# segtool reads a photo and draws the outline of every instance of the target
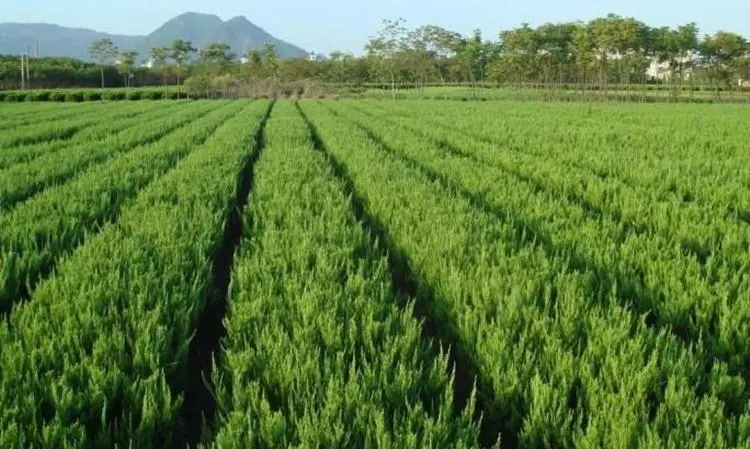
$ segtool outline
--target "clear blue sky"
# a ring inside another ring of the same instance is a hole
[[[225,20],[238,15],[243,15],[275,36],[312,51],[327,53],[336,49],[360,53],[368,37],[376,32],[383,18],[405,17],[408,25],[437,24],[466,34],[479,27],[488,37],[495,39],[499,31],[527,22],[535,25],[545,22],[588,20],[611,12],[625,16],[633,16],[653,26],[664,25],[674,26],[693,21],[699,25],[702,34],[722,29],[737,32],[750,39],[750,0],[581,0],[575,1],[551,0],[528,0],[514,1],[492,0],[321,0],[316,1],[286,0],[243,2],[235,0],[130,0],[103,3],[101,7],[93,0],[0,0],[0,22],[44,22],[88,28],[119,34],[147,34],[172,17],[187,11],[215,14]]]

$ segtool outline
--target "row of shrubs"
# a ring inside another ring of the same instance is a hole
[[[715,98],[666,97],[646,96],[639,96],[635,95],[616,97],[617,96],[585,97],[580,95],[570,94],[565,95],[537,96],[522,97],[520,96],[505,98],[520,101],[524,100],[535,101],[583,102],[621,102],[644,103],[690,103],[699,104],[730,103],[748,103],[750,100],[735,97]],[[474,102],[484,102],[498,100],[493,98],[481,97],[459,96],[449,96],[447,99],[451,101]],[[442,96],[428,96],[420,98],[426,100],[445,100],[446,98]],[[399,100],[413,99],[415,98],[397,94],[395,98]]]
[[[474,84],[464,83],[446,83],[442,84],[428,83],[423,87],[462,88],[483,88],[488,90],[502,88],[510,89],[555,90],[569,90],[578,91],[582,90],[593,91],[640,91],[644,90],[651,91],[661,91],[706,92],[747,90],[734,85],[730,86],[682,83],[684,84],[651,83],[639,84],[635,83],[625,84],[573,83],[536,83],[532,82],[512,83],[504,83],[482,82]],[[392,88],[391,84],[385,83],[364,83],[360,84],[342,84],[338,85],[339,90],[357,92],[367,89],[388,90]],[[399,90],[417,89],[421,86],[413,83],[402,84],[397,83],[395,87]]]
[[[23,91],[0,91],[0,102],[73,102],[143,100],[174,100],[188,98],[196,99],[209,98],[252,98],[263,97],[300,98],[304,97],[321,98],[338,96],[357,98],[372,96],[372,92],[360,87],[349,86],[330,91],[323,86],[316,83],[273,83],[269,82],[250,85],[238,85],[226,86],[221,89],[203,86],[193,86],[187,82],[181,92],[172,88],[94,89],[29,90]],[[620,94],[621,89],[613,89],[604,100],[619,101],[660,102],[666,101],[704,103],[714,102],[713,98],[671,97],[667,98],[645,96],[633,92]],[[535,93],[532,97],[540,99],[549,96],[556,100],[579,100],[583,98],[580,91],[555,89],[548,94]],[[463,101],[497,99],[501,98],[486,98],[452,93],[447,95],[450,99]],[[396,99],[411,99],[415,98],[402,90],[396,93]],[[514,93],[508,92],[502,98],[509,99],[520,99],[519,92]],[[420,97],[424,99],[444,99],[446,95],[434,94]],[[715,98],[721,103],[728,101],[730,97]],[[745,97],[736,100],[748,101]],[[623,99],[623,96],[632,98]]]
[[[185,94],[173,89],[136,88],[134,89],[90,89],[70,90],[66,89],[62,90],[36,90],[0,91],[0,102],[76,102],[99,101],[150,100],[175,99],[184,98]]]

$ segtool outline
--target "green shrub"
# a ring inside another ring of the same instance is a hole
[[[79,91],[69,91],[65,93],[65,101],[68,102],[83,102],[85,98],[84,93],[85,92]]]
[[[147,90],[149,91],[144,91],[142,97],[143,99],[152,100],[160,100],[164,98],[164,92],[160,90]]]
[[[128,94],[124,91],[120,90],[111,90],[106,92],[105,91],[104,98],[105,100],[114,101],[121,101],[126,99]]]
[[[44,91],[37,91],[35,96],[35,100],[33,101],[42,101],[47,102],[45,101],[50,101],[50,99],[52,92],[47,90],[42,90]]]
[[[102,99],[102,94],[100,91],[96,90],[88,90],[87,92],[86,90],[84,97],[85,101],[101,101]]]

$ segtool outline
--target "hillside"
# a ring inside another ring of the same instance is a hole
[[[110,38],[122,50],[137,50],[144,59],[152,46],[166,45],[178,38],[192,41],[194,46],[198,47],[217,41],[229,44],[236,55],[241,55],[243,51],[259,47],[266,42],[273,42],[282,57],[291,57],[304,56],[306,51],[292,44],[276,38],[241,15],[225,21],[214,15],[191,13],[185,13],[168,21],[147,36],[132,36],[111,34],[88,29],[64,27],[52,24],[38,23],[0,23],[0,54],[19,54],[28,48],[31,54],[35,54],[38,40],[41,56],[65,56],[89,61],[88,48],[91,43],[101,38]]]

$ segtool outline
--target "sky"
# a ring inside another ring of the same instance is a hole
[[[174,16],[188,11],[214,14],[225,20],[241,14],[273,35],[310,51],[326,53],[339,50],[360,54],[369,37],[375,34],[385,19],[404,18],[411,29],[426,24],[434,24],[466,34],[479,27],[486,38],[496,39],[499,31],[515,27],[526,21],[533,26],[544,23],[593,19],[611,12],[623,16],[634,17],[652,26],[674,26],[695,21],[703,34],[723,30],[736,32],[750,39],[750,0],[578,0],[573,2],[560,0],[527,0],[517,1],[489,0],[369,0],[365,1],[327,0],[286,0],[243,2],[235,0],[127,0],[116,2],[104,2],[105,7],[95,7],[95,0],[0,0],[0,22],[45,22],[66,26],[88,28],[117,34],[146,35]]]

